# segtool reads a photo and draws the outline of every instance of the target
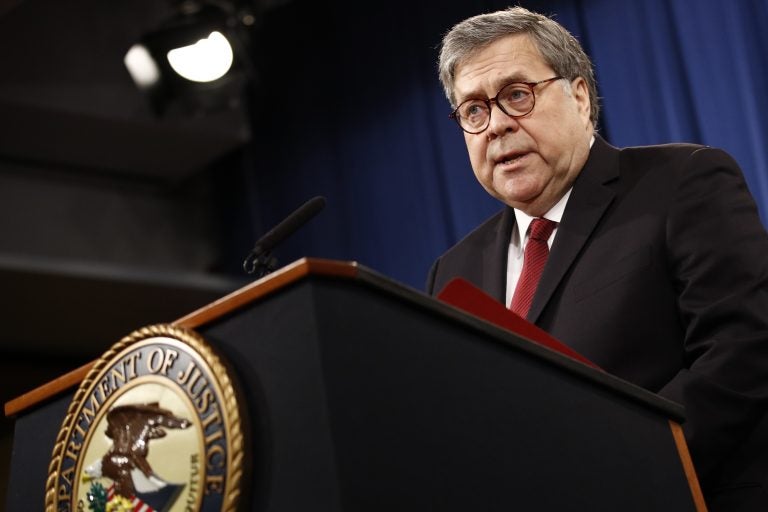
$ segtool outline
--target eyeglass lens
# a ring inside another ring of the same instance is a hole
[[[526,115],[532,110],[535,101],[532,89],[528,84],[520,83],[511,83],[501,89],[494,100],[471,99],[462,103],[455,112],[461,127],[469,131],[483,130],[489,121],[490,115],[490,101],[495,101],[499,108],[508,115],[515,117]]]

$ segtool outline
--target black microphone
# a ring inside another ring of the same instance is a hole
[[[243,267],[246,272],[252,274],[259,268],[259,278],[277,269],[277,260],[271,256],[271,250],[316,215],[324,208],[326,201],[324,197],[316,196],[305,203],[287,217],[258,240],[253,249],[243,262]]]

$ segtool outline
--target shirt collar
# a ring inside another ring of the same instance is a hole
[[[531,216],[515,208],[514,210],[517,226],[517,236],[516,245],[522,249],[521,239],[523,239],[528,230],[530,224],[534,217]],[[545,213],[542,217],[555,222],[559,224],[562,218],[569,197],[572,191],[571,187],[563,196],[550,210]]]

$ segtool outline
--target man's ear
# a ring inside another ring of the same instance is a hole
[[[581,77],[576,77],[571,83],[571,88],[573,96],[577,103],[580,114],[581,114],[588,122],[591,114],[591,101],[589,91],[586,80]]]

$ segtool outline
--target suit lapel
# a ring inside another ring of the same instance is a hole
[[[618,177],[618,161],[619,151],[606,143],[603,139],[596,135],[589,157],[574,186],[556,235],[555,240],[535,294],[527,319],[535,323],[565,275],[574,262],[616,194],[604,184]]]
[[[507,207],[503,212],[490,243],[483,248],[482,288],[488,294],[503,304],[506,299],[506,272],[510,238],[515,219],[513,208]]]

